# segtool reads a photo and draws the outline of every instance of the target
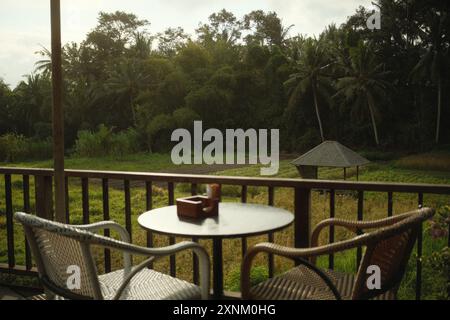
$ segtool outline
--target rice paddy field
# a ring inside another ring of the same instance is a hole
[[[450,155],[441,153],[412,156],[385,162],[375,162],[360,171],[360,180],[365,181],[450,184]],[[68,159],[66,167],[76,169],[163,172],[177,172],[177,168],[170,163],[169,155],[137,155],[124,159]],[[434,253],[439,252],[446,247],[447,238],[431,238],[429,222],[424,227],[423,293],[424,299],[442,299],[447,297],[447,273],[433,262]],[[223,246],[225,290],[239,291],[239,278],[241,259],[241,239],[224,240]],[[141,245],[146,245],[146,234],[137,223],[137,218],[145,209],[145,189],[140,183],[131,185],[132,225],[133,243]],[[364,197],[364,219],[375,219],[387,216],[387,193],[365,192]],[[110,214],[112,219],[125,226],[125,213],[124,194],[121,182],[110,181]],[[336,218],[357,219],[357,200],[356,195],[348,192],[336,192]],[[69,198],[70,222],[74,224],[82,224],[81,185],[79,179],[69,179]],[[89,193],[90,222],[101,221],[103,217],[102,204],[102,190],[100,181],[90,180]],[[329,196],[326,192],[314,191],[312,195],[312,226],[329,217]],[[7,263],[7,254],[4,180],[0,178],[0,263]],[[413,299],[415,295],[415,258],[413,254],[399,292],[399,299]],[[184,251],[176,256],[176,271],[179,278],[192,281],[192,254]],[[406,212],[417,208],[417,194],[400,194],[394,193],[394,214]],[[356,252],[350,251],[335,255],[335,269],[354,273],[356,266]],[[294,211],[293,190],[280,188],[275,190],[275,206]],[[22,227],[14,224],[16,265],[24,265],[24,237]],[[14,211],[23,211],[22,176],[12,176]],[[235,168],[213,172],[216,175],[245,176],[259,176],[259,166]],[[450,196],[425,195],[424,204],[442,211],[450,206]],[[164,185],[153,185],[153,208],[168,205],[168,195]],[[267,203],[268,196],[266,188],[248,187],[248,203]],[[253,276],[255,282],[267,278],[267,257],[259,256],[256,260]],[[281,161],[278,177],[285,178],[299,178],[296,168],[287,160]],[[294,240],[292,227],[275,234],[275,243],[293,247]],[[240,201],[241,187],[223,186],[223,201]],[[324,168],[319,170],[319,177],[323,179],[342,179],[342,170]],[[284,272],[293,266],[291,261],[275,257],[275,273]],[[8,275],[0,275],[0,281],[14,281],[19,284],[28,284],[34,281],[27,278],[13,278]],[[51,161],[13,164],[19,167],[51,167]],[[181,197],[190,194],[190,186],[181,184],[176,186],[175,197]],[[163,259],[155,263],[155,270],[169,273],[169,259]],[[154,247],[165,246],[169,244],[167,237],[154,235]],[[99,272],[104,271],[102,250],[95,250]],[[121,255],[113,252],[112,263],[114,269],[121,267]],[[267,236],[248,238],[248,247],[257,243],[267,241]],[[336,229],[336,241],[353,236],[349,233]],[[30,178],[31,211],[34,212],[34,181]],[[328,257],[324,257],[317,262],[325,268],[328,264]],[[199,242],[210,251],[212,243],[206,240]],[[350,180],[355,180],[355,171],[351,170],[346,173]],[[322,236],[321,243],[326,244],[328,236],[325,231]],[[192,173],[197,172],[198,167],[192,166]],[[133,262],[137,263],[140,259],[136,257]]]

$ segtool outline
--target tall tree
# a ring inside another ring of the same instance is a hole
[[[40,50],[35,53],[39,55],[43,58],[42,59],[36,62],[35,65],[35,72],[42,73],[48,75],[52,74],[51,73],[52,64],[51,61],[51,57],[52,55],[50,50],[42,46]]]
[[[214,42],[222,41],[230,44],[234,44],[241,38],[242,32],[242,23],[236,18],[234,14],[223,9],[220,12],[210,15],[208,24],[201,24],[199,28],[196,31],[198,35],[200,42],[207,44]]]
[[[131,46],[130,48],[130,52],[132,56],[138,59],[146,59],[150,57],[151,55],[152,49],[153,37],[148,34],[145,32],[136,32],[134,35],[134,42]]]
[[[385,78],[389,72],[383,70],[384,66],[382,63],[378,63],[376,57],[373,52],[373,48],[361,42],[357,45],[359,46],[350,49],[350,65],[343,65],[346,75],[338,79],[336,97],[340,96],[344,98],[341,105],[345,107],[350,107],[353,114],[363,109],[368,108],[376,144],[380,145],[376,118],[379,116],[379,102],[387,96],[389,85]]]
[[[302,55],[295,65],[296,73],[291,74],[289,79],[284,84],[289,88],[290,95],[289,104],[292,106],[298,104],[301,98],[310,93],[313,98],[315,111],[322,141],[325,141],[324,133],[319,103],[321,98],[326,100],[330,97],[331,81],[330,76],[326,70],[334,63],[330,59],[326,49],[322,42],[315,39],[308,39],[304,44]]]
[[[13,125],[13,121],[11,121],[12,111],[13,113],[12,106],[12,93],[9,87],[1,77],[0,79],[0,114],[2,115],[0,118],[0,135],[7,132],[12,131]]]
[[[266,13],[261,10],[256,10],[244,16],[243,23],[245,30],[253,30],[253,33],[247,36],[246,39],[247,43],[257,42],[261,45],[265,45],[283,47],[285,46],[287,41],[289,32],[294,25],[291,25],[287,27],[283,26],[282,22],[275,12],[270,12]]]
[[[190,38],[188,34],[186,34],[183,28],[180,27],[176,28],[168,28],[163,32],[157,34],[158,40],[158,49],[161,54],[168,57],[172,57],[176,54],[179,49],[183,47]]]
[[[111,94],[119,97],[128,102],[128,106],[131,114],[132,115],[133,125],[136,126],[137,122],[135,107],[135,101],[140,91],[147,86],[150,80],[150,75],[145,73],[138,62],[135,60],[124,60],[119,65],[114,67],[106,84],[107,89],[109,90]]]
[[[437,88],[437,114],[436,123],[435,144],[439,143],[442,108],[442,94],[443,80],[448,72],[448,58],[450,43],[449,30],[449,21],[447,12],[439,11],[434,12],[429,12],[427,16],[431,23],[423,29],[426,29],[422,32],[421,37],[427,48],[419,61],[412,71],[412,75],[416,77],[418,76],[423,79],[428,76],[431,81]]]
[[[136,39],[136,34],[146,34],[146,28],[150,23],[146,20],[140,20],[136,15],[119,11],[112,13],[99,12],[98,25],[88,34],[86,39],[83,44],[90,52],[91,60],[91,64],[96,67],[95,73],[95,77],[104,81],[107,76],[107,70],[109,65],[119,63],[122,58],[129,52],[129,48],[135,46]],[[138,40],[143,38],[139,36]]]

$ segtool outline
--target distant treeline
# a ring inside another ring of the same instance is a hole
[[[291,26],[285,26],[275,12],[254,11],[242,17],[236,17],[230,12],[223,10],[210,16],[207,23],[200,24],[194,36],[187,35],[182,28],[171,28],[161,33],[152,34],[149,22],[126,12],[100,13],[97,26],[88,34],[83,42],[65,44],[63,52],[65,127],[67,149],[80,149],[82,145],[90,146],[87,132],[124,133],[111,140],[120,141],[134,151],[166,151],[169,147],[171,132],[177,128],[191,128],[194,120],[202,120],[205,128],[280,128],[282,150],[290,152],[303,151],[325,139],[337,140],[354,147],[385,150],[396,149],[424,150],[439,144],[450,144],[449,71],[450,24],[448,2],[436,0],[412,0],[408,1],[378,0],[376,4],[381,12],[381,30],[368,30],[366,23],[373,12],[361,7],[341,26],[330,25],[316,38],[290,34]],[[0,80],[0,136],[10,133],[38,141],[46,141],[51,134],[51,54],[45,47],[38,54],[43,57],[36,65],[36,69],[13,89]],[[85,140],[76,143],[78,136]]]

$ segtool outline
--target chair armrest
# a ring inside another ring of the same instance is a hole
[[[311,238],[311,247],[317,247],[319,238],[321,231],[327,227],[336,226],[343,227],[352,232],[356,233],[360,230],[371,229],[379,228],[388,226],[398,222],[410,216],[414,212],[409,212],[411,213],[407,213],[391,217],[377,220],[367,221],[347,220],[334,218],[330,219],[324,220],[317,225],[313,231]]]
[[[250,292],[250,273],[253,260],[259,253],[266,253],[281,256],[295,261],[299,261],[304,264],[305,260],[319,256],[329,254],[354,248],[364,245],[367,239],[367,235],[362,235],[352,239],[334,243],[323,246],[310,248],[295,248],[287,247],[271,243],[261,243],[256,245],[248,250],[241,265],[241,290],[243,299],[247,299],[251,297]],[[334,293],[334,291],[327,282],[327,284]],[[322,279],[324,278],[314,270]]]
[[[116,231],[119,235],[121,240],[124,242],[130,243],[130,235],[128,232],[128,230],[123,227],[119,224],[113,221],[100,221],[102,222],[91,223],[93,224],[76,225],[72,226],[78,229],[85,230],[91,232],[96,232],[100,230],[103,230],[108,229]]]
[[[73,225],[73,227],[90,232],[94,232],[94,233],[98,231],[107,229],[116,231],[119,235],[121,240],[125,243],[131,243],[130,235],[124,227],[117,223],[113,221],[102,221],[100,222],[94,223],[86,225]],[[124,268],[126,273],[130,273],[132,265],[131,256],[128,252],[124,252],[123,256],[124,262]]]
[[[152,256],[140,264],[128,274],[115,296],[114,299],[119,299],[133,277],[152,262],[158,259],[178,253],[187,250],[192,250],[194,254],[198,257],[200,270],[200,280],[201,296],[204,300],[208,299],[209,293],[210,269],[210,263],[209,256],[206,250],[200,245],[198,243],[185,241],[186,242],[181,242],[174,245],[160,248],[148,248],[131,245],[127,245],[128,248],[115,248],[126,251],[133,254],[145,256]]]
[[[116,231],[119,235],[122,241],[128,243],[130,243],[130,236],[128,232],[124,227],[117,223],[113,221],[103,221],[99,222],[86,225],[73,225],[73,227],[91,232],[96,232],[100,230],[103,230],[108,229]]]

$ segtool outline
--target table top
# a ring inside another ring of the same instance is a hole
[[[179,218],[177,214],[177,210],[176,206],[171,206],[155,209],[144,213],[138,217],[138,222],[144,229],[161,234],[173,236],[204,238],[231,238],[260,235],[280,230],[290,225],[294,220],[294,215],[288,211],[283,209],[265,205],[236,203],[219,203],[219,216],[200,220],[188,220]]]

